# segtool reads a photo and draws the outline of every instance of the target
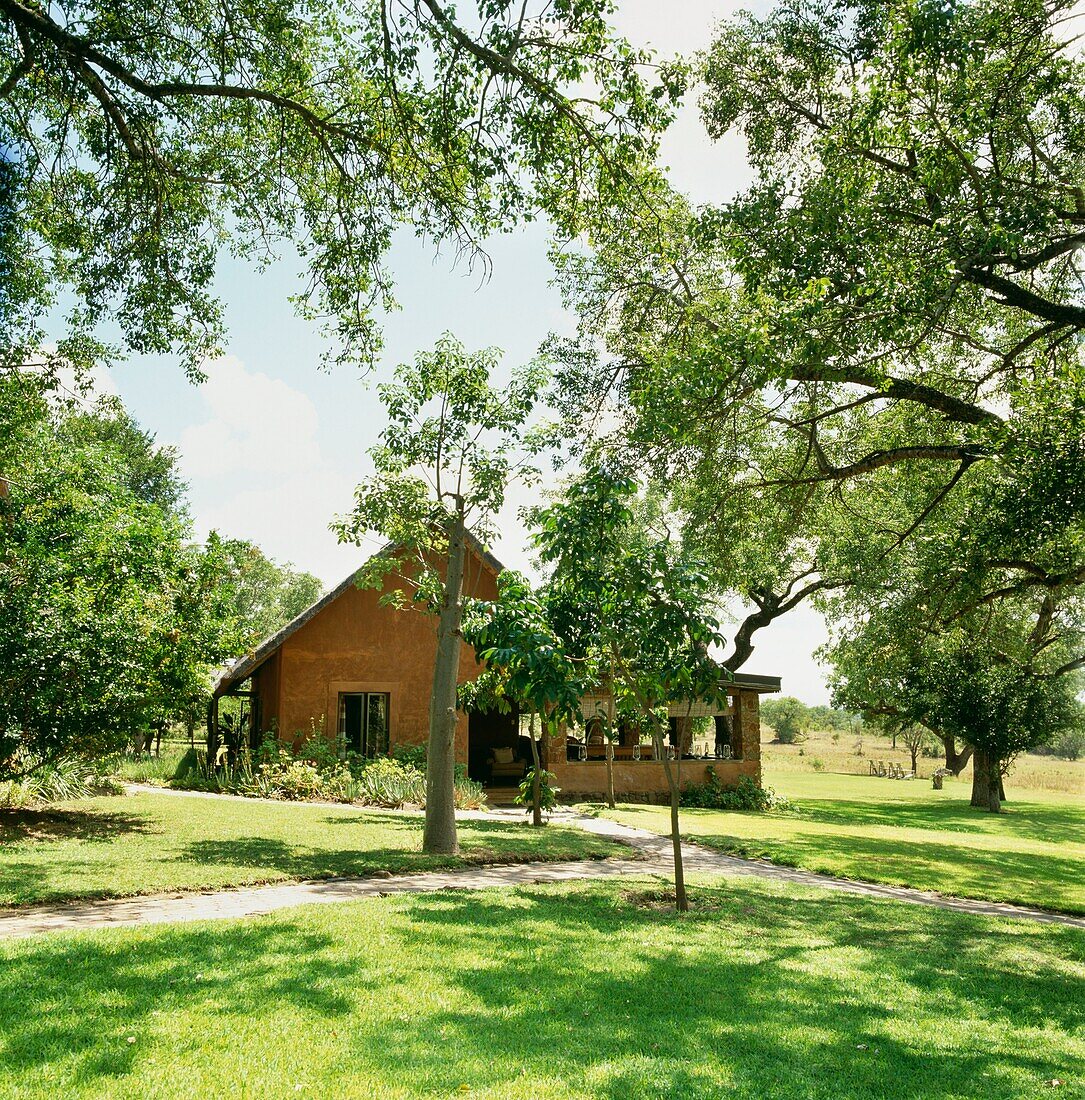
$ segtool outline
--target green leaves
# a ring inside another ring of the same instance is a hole
[[[488,666],[480,681],[480,689],[496,699],[508,700],[520,710],[538,712],[546,723],[574,722],[580,719],[581,700],[589,686],[589,669],[569,655],[553,621],[552,610],[546,602],[549,592],[536,595],[524,575],[507,569],[498,577],[498,600],[490,602],[475,601],[465,622],[465,637],[474,647],[478,658]]]
[[[62,291],[74,296],[70,332],[82,335],[113,321],[125,346],[139,351],[178,352],[193,377],[221,342],[225,323],[212,286],[217,256],[224,250],[263,266],[284,246],[301,255],[310,276],[296,303],[303,315],[329,323],[341,358],[369,363],[379,347],[371,309],[393,305],[390,277],[383,264],[395,225],[408,225],[421,236],[477,253],[485,236],[543,212],[572,227],[593,194],[615,191],[632,166],[650,158],[683,80],[674,65],[650,80],[644,56],[611,32],[604,0],[573,4],[476,4],[462,28],[453,9],[436,0],[413,4],[355,4],[338,0],[160,4],[71,0],[59,6],[9,4],[0,19],[0,127],[5,149],[0,190],[5,346],[13,356],[44,341],[37,319]]]
[[[511,481],[530,481],[538,474],[532,461],[548,440],[545,432],[531,431],[530,422],[549,376],[541,360],[514,371],[505,386],[496,385],[492,376],[500,364],[500,351],[491,348],[470,354],[452,335],[446,333],[432,351],[420,352],[413,363],[398,366],[393,381],[377,388],[389,421],[370,454],[375,474],[356,489],[354,511],[331,524],[341,541],[360,543],[368,532],[375,532],[389,545],[366,563],[358,573],[358,584],[379,589],[392,573],[414,591],[414,600],[432,611],[440,605],[439,563],[447,557],[447,533],[454,522],[469,525],[476,536],[485,540]]]
[[[117,406],[106,404],[88,414],[44,399],[41,376],[12,374],[0,379],[0,469],[8,491],[0,497],[0,775],[8,775],[68,756],[98,757],[124,746],[136,732],[197,707],[207,694],[211,667],[233,654],[251,635],[242,636],[224,584],[221,541],[213,536],[205,549],[191,544],[172,453],[158,449]]]
[[[654,530],[650,504],[637,500],[635,480],[594,465],[569,484],[563,497],[535,514],[540,560],[550,573],[546,597],[557,632],[577,661],[582,661],[597,685],[612,687],[620,712],[637,713],[650,722],[659,703],[718,697],[723,671],[709,653],[722,642],[709,583],[703,568],[666,535]]]

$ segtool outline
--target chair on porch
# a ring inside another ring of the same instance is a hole
[[[527,762],[517,754],[516,749],[510,746],[494,747],[488,759],[491,784],[501,780],[510,780],[514,783],[519,783],[526,773]]]

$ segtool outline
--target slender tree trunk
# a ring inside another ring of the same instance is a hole
[[[917,775],[918,746],[910,748],[911,764],[911,768],[913,775]]]
[[[449,542],[443,602],[438,624],[437,647],[431,698],[426,780],[426,806],[423,850],[428,853],[455,854],[458,850],[455,815],[455,736],[457,717],[457,687],[461,648],[462,589],[465,557],[464,520],[462,507],[450,524],[448,535]]]
[[[684,879],[684,870],[679,817],[680,781],[675,775],[675,770],[665,750],[662,728],[657,725],[656,738],[656,756],[662,760],[670,794],[670,817],[675,886],[675,905],[678,912],[687,912],[689,908]]]
[[[543,826],[541,803],[540,769],[541,765],[539,751],[535,739],[535,722],[536,714],[532,712],[529,722],[529,731],[533,763],[532,802],[532,825],[538,827]]]
[[[218,697],[212,697],[207,706],[206,719],[206,736],[207,758],[206,764],[209,776],[214,774],[219,745],[218,728]]]
[[[614,662],[612,658],[611,663],[611,677],[610,694],[606,702],[606,804],[612,811],[614,807]]]

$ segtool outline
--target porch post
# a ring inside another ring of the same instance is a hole
[[[759,697],[756,692],[738,689],[733,694],[735,712],[732,719],[732,733],[733,739],[741,750],[741,759],[754,767],[754,778],[757,784],[761,786],[760,732]]]

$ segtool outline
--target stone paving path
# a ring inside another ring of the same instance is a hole
[[[633,857],[551,863],[538,862],[420,873],[257,886],[202,893],[156,895],[0,910],[0,939],[19,938],[47,932],[244,917],[309,903],[331,903],[404,892],[429,892],[447,889],[478,889],[634,875],[670,875],[672,854],[670,838],[608,820],[561,810],[553,815],[553,821],[611,838],[633,849]],[[936,893],[837,878],[758,860],[741,859],[687,842],[682,845],[686,874],[744,875],[805,886],[992,917],[1010,917],[1085,929],[1085,918],[1007,904],[942,896]],[[499,809],[487,812],[461,812],[462,819],[523,820],[522,810]]]

